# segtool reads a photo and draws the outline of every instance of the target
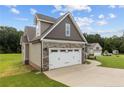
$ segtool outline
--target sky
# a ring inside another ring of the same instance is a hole
[[[124,30],[124,6],[105,5],[89,5],[91,6],[85,5],[77,5],[79,6],[73,5],[16,5],[12,6],[6,5],[8,6],[0,6],[0,25],[5,26],[11,26],[16,28],[19,30],[24,30],[24,27],[27,26],[34,26],[34,14],[37,13],[42,13],[42,14],[57,18],[61,16],[68,11],[70,11],[72,14],[75,20],[79,26],[81,30],[82,33],[95,34],[99,34],[103,37],[110,37],[114,35],[120,36],[123,34]]]

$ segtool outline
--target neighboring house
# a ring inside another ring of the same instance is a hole
[[[99,43],[89,43],[87,46],[87,50],[88,56],[90,54],[94,54],[94,56],[100,56],[102,53],[102,48]]]
[[[84,36],[82,35],[80,30],[78,26],[74,20],[70,12],[69,12],[64,15],[56,19],[57,18],[54,18],[40,14],[36,14],[35,17],[35,22],[36,28],[32,27],[25,27],[25,31],[22,37],[21,38],[22,52],[25,64],[29,64],[38,69],[42,71],[44,71],[57,68],[74,65],[76,64],[80,64],[84,63],[85,59],[85,45],[87,42]]]
[[[116,55],[119,54],[119,50],[113,50],[112,53]]]

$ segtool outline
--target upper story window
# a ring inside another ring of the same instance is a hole
[[[96,50],[99,50],[99,47],[96,47]]]
[[[40,21],[38,21],[36,27],[36,36],[40,36],[41,28]]]
[[[71,32],[70,25],[71,24],[67,23],[65,25],[65,36],[68,36],[69,38],[70,34],[70,30]]]

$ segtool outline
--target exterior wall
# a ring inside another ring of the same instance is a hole
[[[30,53],[29,54],[29,62],[30,60],[29,64],[33,66],[35,68],[41,70],[38,68],[41,68],[41,43],[37,43],[33,44],[30,43],[29,48]]]
[[[80,35],[75,26],[72,22],[72,20],[68,17],[66,17],[60,24],[53,29],[53,31],[52,31],[44,38],[49,39],[61,40],[65,40],[78,41],[83,41]],[[65,23],[69,23],[71,27],[70,37],[65,36]]]
[[[102,54],[102,50],[100,50],[88,49],[88,52],[87,50],[88,56],[90,54],[94,54],[94,56],[100,56]]]
[[[21,49],[23,62],[24,64],[25,58],[25,54],[23,53],[25,53],[24,49],[25,51],[24,47],[25,49],[24,44],[23,42],[21,45]]]
[[[41,22],[41,34],[49,28],[52,24],[44,22]]]
[[[48,55],[49,51],[49,48],[82,48],[83,49],[84,47],[84,45],[82,44],[66,43],[57,43],[51,42],[43,41],[43,64],[42,62],[43,67],[43,71],[49,70],[49,53]],[[82,63],[84,63],[85,59],[85,54],[84,50],[82,50]]]
[[[94,56],[100,56],[102,53],[102,47],[98,44],[97,44],[93,47],[89,46],[88,48],[87,46],[87,50],[88,56],[90,54],[94,54]],[[99,49],[97,49],[98,46]]]
[[[101,56],[102,52],[103,51],[94,51],[94,55],[97,56]]]
[[[96,44],[93,48],[93,50],[98,50],[95,48],[99,47],[99,51],[103,50],[102,49],[102,47],[98,44]]]
[[[28,64],[29,62],[29,44],[22,43],[22,52],[23,60],[24,64]]]

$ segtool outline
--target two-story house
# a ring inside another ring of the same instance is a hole
[[[77,64],[81,64],[84,63],[85,59],[85,45],[87,42],[84,36],[82,35],[80,30],[77,24],[72,16],[70,12],[68,12],[62,16],[58,17],[60,18],[55,18],[51,17],[41,14],[35,14],[35,21],[34,21],[36,26],[34,27],[25,27],[25,30],[23,35],[21,38],[22,51],[24,62],[25,64],[29,64],[35,68],[40,70],[43,71],[62,67],[69,66]]]

